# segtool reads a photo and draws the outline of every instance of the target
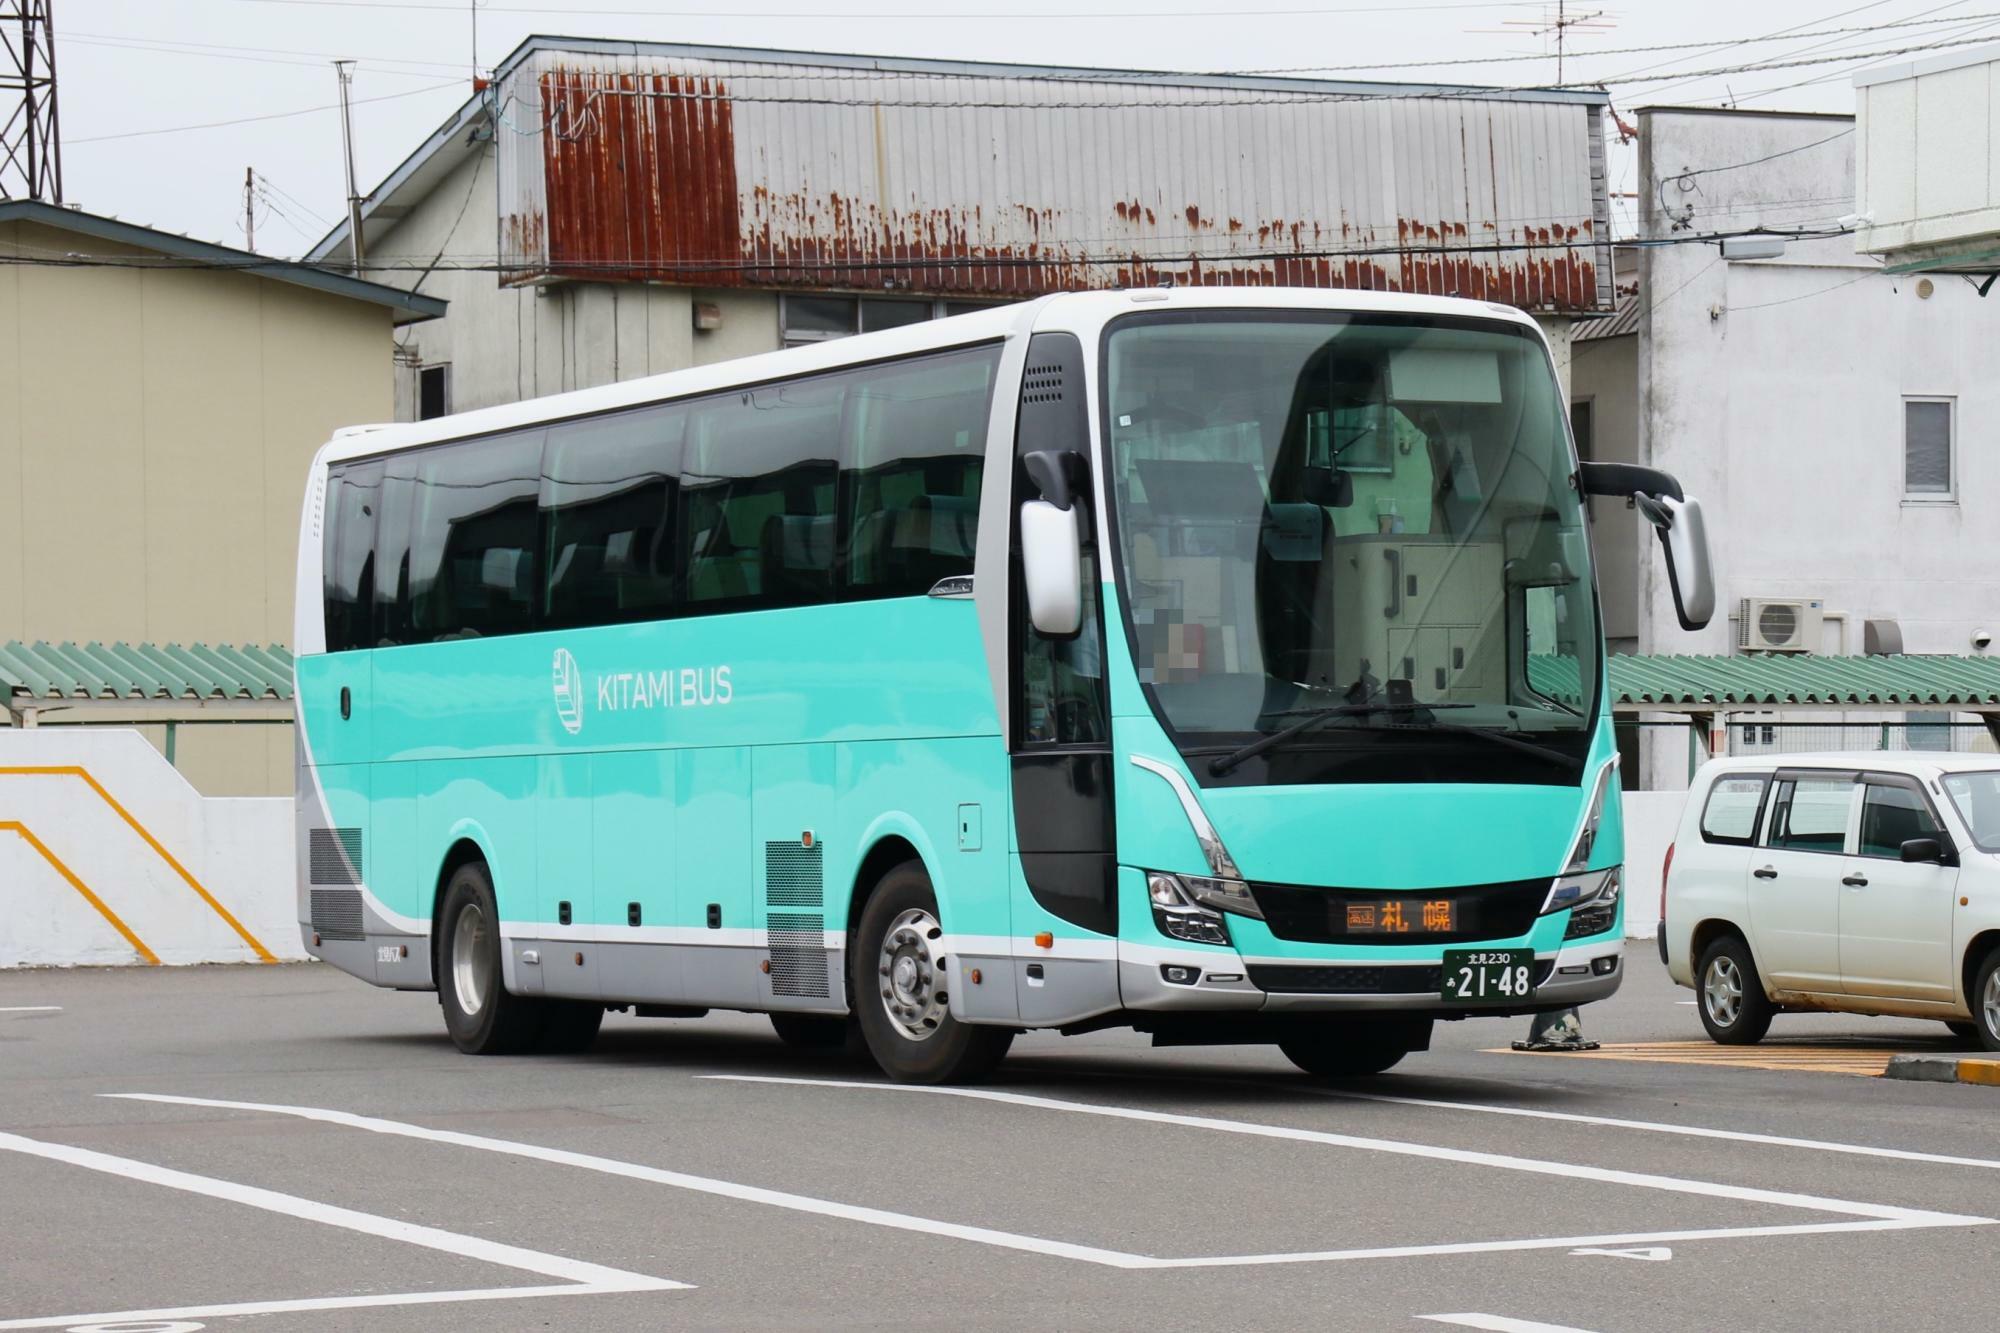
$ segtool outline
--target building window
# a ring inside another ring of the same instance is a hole
[[[780,302],[781,339],[785,347],[804,345],[862,333],[876,332],[989,308],[990,303],[921,298],[888,298],[784,294]]]
[[[1905,500],[1913,502],[1952,502],[1955,498],[1955,399],[1944,397],[1905,397],[1904,402],[1904,448]]]
[[[450,414],[450,364],[421,367],[418,373],[418,420],[426,420]]]

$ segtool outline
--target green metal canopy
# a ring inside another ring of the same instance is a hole
[[[292,699],[293,654],[283,646],[124,643],[14,642],[0,646],[0,704],[14,714],[108,705],[172,713],[187,710],[285,704]]]
[[[1626,710],[1661,707],[1679,710],[1740,708],[1809,707],[1828,709],[1875,708],[1940,708],[1975,712],[2000,711],[2000,658],[1933,655],[1831,656],[1809,654],[1747,654],[1730,656],[1612,656],[1608,663],[1614,705]]]

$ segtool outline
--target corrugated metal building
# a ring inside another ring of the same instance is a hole
[[[1612,310],[1601,94],[1017,66],[536,37],[363,204],[364,255],[379,277],[450,297],[452,314],[408,340],[404,416],[533,396],[948,313],[957,303],[1012,299],[1063,289],[1180,283],[1344,287],[1455,294],[1510,303],[1560,320]],[[347,257],[345,226],[315,248],[316,259]]]

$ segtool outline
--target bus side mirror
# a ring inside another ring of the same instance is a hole
[[[1583,493],[1598,496],[1629,496],[1659,534],[1680,626],[1688,632],[1705,628],[1713,616],[1715,598],[1712,559],[1699,501],[1685,495],[1677,481],[1664,471],[1634,464],[1585,462],[1579,467]]]
[[[1019,518],[1022,567],[1030,621],[1037,633],[1053,638],[1070,638],[1081,629],[1082,601],[1079,510],[1077,506],[1061,507],[1045,499],[1022,503]]]

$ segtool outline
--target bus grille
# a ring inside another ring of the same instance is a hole
[[[313,931],[324,939],[343,940],[360,940],[364,938],[361,892],[353,889],[311,889],[310,894],[310,914]]]
[[[1529,880],[1431,889],[1393,890],[1291,885],[1253,882],[1249,886],[1273,935],[1282,940],[1309,943],[1420,945],[1519,938],[1531,930],[1552,882],[1548,876]],[[1350,929],[1350,905],[1363,910],[1393,900],[1403,902],[1409,930],[1391,932]],[[1448,903],[1452,930],[1423,929],[1426,905]]]
[[[1267,992],[1309,994],[1438,995],[1442,989],[1442,968],[1438,965],[1345,965],[1251,964],[1246,971],[1251,984]],[[1536,985],[1542,985],[1553,972],[1553,958],[1537,964]]]
[[[824,917],[817,913],[774,913],[768,916],[768,935],[771,966],[770,975],[773,995],[824,998],[830,995],[828,958],[824,943]]]
[[[810,848],[789,840],[781,842],[766,842],[766,903],[772,907],[821,907],[823,902],[823,844],[815,842]]]
[[[309,878],[312,885],[357,885],[361,883],[363,835],[359,827],[315,828],[309,831]]]

